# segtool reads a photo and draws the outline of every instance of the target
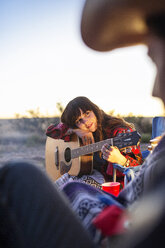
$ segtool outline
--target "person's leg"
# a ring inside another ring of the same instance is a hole
[[[6,247],[29,247],[41,248],[39,247],[51,248],[60,247],[64,248],[85,247],[93,247],[93,243],[81,224],[72,211],[68,202],[62,192],[59,192],[53,184],[41,170],[30,164],[26,163],[11,163],[4,166],[0,169],[0,226],[0,243]]]
[[[123,236],[119,237],[119,242],[116,241],[113,247],[117,248],[122,246],[124,248],[131,248],[160,247],[164,247],[165,239],[164,233],[165,227],[165,171],[165,135],[153,152],[147,159],[144,165],[140,180],[135,182],[134,186],[136,187],[134,193],[139,190],[140,194],[136,203],[131,206],[130,211],[130,218],[132,222],[128,231]],[[132,192],[126,191],[130,194]]]
[[[165,228],[165,196],[164,198],[165,192],[165,181],[161,181],[159,185],[157,184],[154,189],[149,192],[149,193],[144,195],[138,202],[138,203],[131,207],[131,211],[129,213],[130,227],[128,224],[128,230],[119,236],[115,236],[113,240],[110,239],[111,248],[142,248],[155,247],[164,248],[165,238],[164,232]]]

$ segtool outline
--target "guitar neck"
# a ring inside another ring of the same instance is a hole
[[[113,146],[113,138],[109,138],[111,139],[108,139],[101,141],[95,143],[80,147],[77,148],[72,150],[71,153],[71,155],[72,159],[76,158],[80,156],[86,155],[94,152],[100,151],[103,145],[106,143]]]

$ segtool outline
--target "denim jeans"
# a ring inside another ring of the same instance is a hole
[[[13,162],[5,165],[0,168],[0,247],[23,248],[25,247],[30,248],[56,248],[54,247],[63,248],[75,248],[73,247],[82,248],[95,247],[95,246],[77,218],[71,209],[69,203],[61,191],[60,192],[42,170],[29,163],[21,162]]]

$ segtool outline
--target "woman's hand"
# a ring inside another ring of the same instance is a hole
[[[94,141],[93,133],[86,130],[78,129],[73,129],[73,131],[76,135],[82,139],[82,141],[83,145],[87,145],[95,142]]]
[[[125,164],[127,160],[121,153],[117,147],[113,146],[109,146],[108,144],[104,144],[101,150],[103,155],[103,158],[109,162],[113,163],[117,163],[121,165],[124,165]]]

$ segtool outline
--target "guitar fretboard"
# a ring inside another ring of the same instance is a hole
[[[108,143],[109,145],[113,145],[113,138],[109,138],[111,139],[108,139],[98,142],[84,146],[80,147],[77,148],[72,150],[71,153],[71,158],[73,159],[78,157],[81,156],[95,152],[100,151],[102,147],[105,143]]]

